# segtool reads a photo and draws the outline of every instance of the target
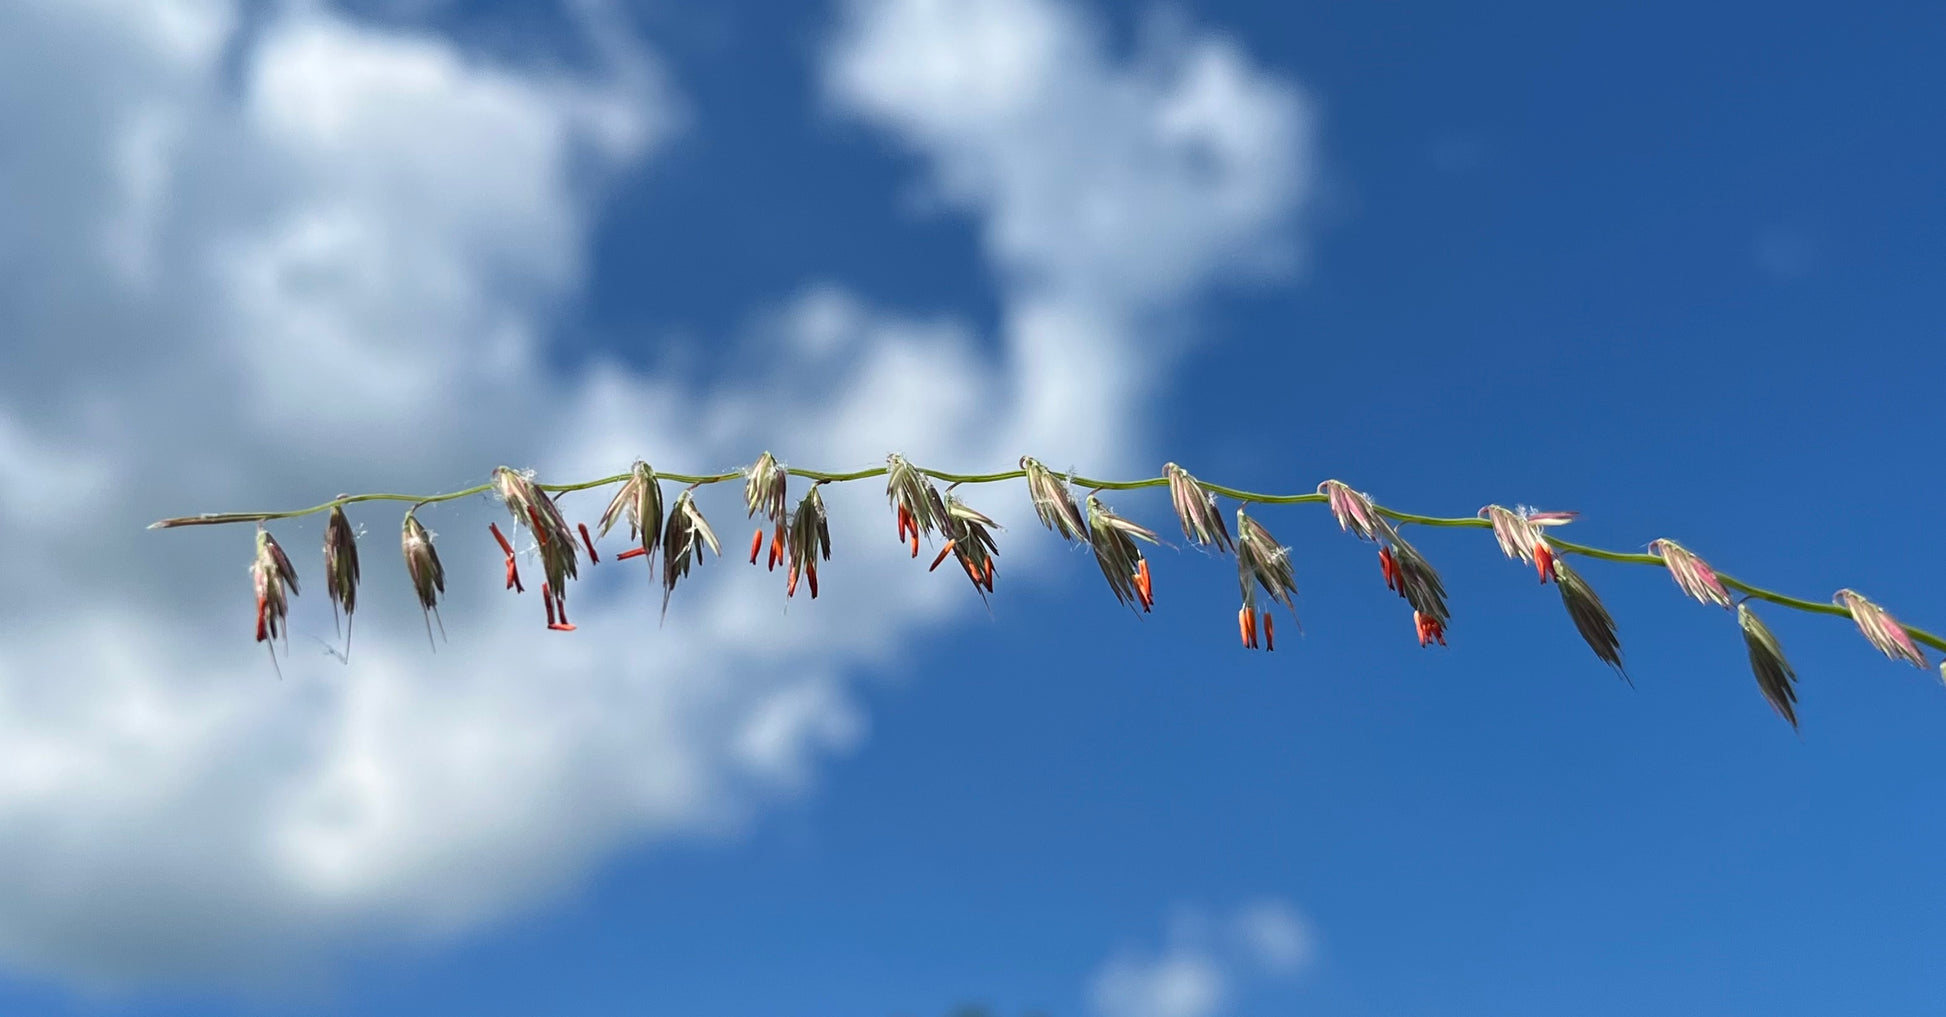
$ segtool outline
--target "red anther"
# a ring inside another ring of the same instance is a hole
[[[784,532],[781,523],[775,530],[770,547],[768,569],[773,571],[785,558],[785,550],[783,538]]]
[[[1396,561],[1391,552],[1389,547],[1382,547],[1379,553],[1379,557],[1382,571],[1388,590],[1397,590],[1402,588],[1401,578]]]
[[[529,506],[528,515],[532,529],[535,534],[538,545],[546,548],[548,541],[547,533],[536,508]]]
[[[1534,551],[1535,563],[1541,584],[1545,585],[1554,573],[1554,561],[1555,557],[1550,547],[1544,540],[1536,544]]]
[[[545,608],[548,626],[552,628],[557,622],[554,599],[548,584],[544,581],[540,589]]]
[[[814,562],[807,562],[806,567],[806,577],[808,581],[811,599],[816,599],[818,595],[818,582],[816,566]]]
[[[637,557],[645,556],[649,553],[646,548],[637,546],[621,553],[616,556],[617,561],[628,560]]]
[[[1414,618],[1420,645],[1425,647],[1435,640],[1442,646],[1447,645],[1443,633],[1443,625],[1438,618],[1415,611]]]
[[[937,555],[929,567],[929,572],[936,570],[949,554],[951,554],[956,545],[956,540],[948,540]]]
[[[265,595],[259,594],[256,598],[256,641],[264,641],[268,640],[267,621],[267,600]]]
[[[898,537],[903,542],[907,537],[908,529],[916,532],[917,527],[910,512],[904,506],[900,506],[897,513],[898,525]]]
[[[993,591],[995,567],[990,556],[985,562],[984,574],[985,582],[985,587],[989,593]]]
[[[1247,649],[1257,648],[1256,621],[1254,612],[1247,606],[1240,609],[1239,614],[1239,626],[1242,644]]]
[[[572,632],[578,630],[575,625],[570,624],[564,623],[554,623],[547,626],[549,630],[567,632]]]
[[[515,553],[514,548],[500,530],[495,523],[490,523],[489,527],[492,534],[505,554],[511,558]]]
[[[598,564],[599,558],[589,531],[588,527],[584,522],[577,525],[592,563]]]
[[[793,565],[788,571],[787,592],[787,598],[793,597],[799,581],[800,575],[800,570],[798,566]]]
[[[763,535],[760,527],[753,534],[750,545],[749,558],[750,564],[755,564],[762,547],[762,541]]]
[[[1269,652],[1274,650],[1274,630],[1271,612],[1265,610],[1262,616],[1262,625],[1264,649]]]
[[[506,560],[507,588],[512,588],[518,593],[524,593],[524,588],[519,577],[516,560],[513,556],[509,555]]]
[[[911,557],[916,558],[919,553],[919,542],[920,534],[918,528],[915,523],[910,532],[910,543]]]

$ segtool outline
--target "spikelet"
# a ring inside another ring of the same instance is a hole
[[[323,551],[327,585],[327,596],[332,606],[335,626],[341,609],[343,614],[343,631],[346,641],[344,656],[348,662],[351,639],[350,631],[360,574],[356,536],[341,507],[333,505],[325,525]]]
[[[277,667],[273,640],[284,634],[288,646],[287,625],[288,597],[299,593],[298,578],[290,559],[272,535],[259,522],[254,560],[251,568],[256,604],[256,640],[270,645],[273,666]]]
[[[630,476],[608,505],[599,522],[599,531],[604,537],[616,523],[626,517],[631,541],[639,539],[639,551],[626,552],[622,557],[645,557],[653,575],[654,569],[654,556],[661,543],[663,520],[663,503],[660,483],[651,467],[645,461],[637,460],[632,466]]]
[[[1564,562],[1557,560],[1554,564],[1554,572],[1563,603],[1578,632],[1598,657],[1614,669],[1625,680],[1632,684],[1623,665],[1616,624],[1598,596],[1580,575]]]
[[[1445,589],[1438,573],[1415,547],[1394,533],[1389,534],[1387,547],[1381,551],[1391,560],[1390,577],[1399,595],[1409,603],[1416,613],[1431,619],[1444,646],[1443,631],[1450,618]]]
[[[1907,661],[1922,669],[1929,667],[1925,655],[1916,645],[1900,623],[1883,608],[1853,590],[1843,588],[1834,595],[1834,602],[1848,611],[1860,631],[1871,644],[1891,659]]]
[[[1088,539],[1101,571],[1118,601],[1132,608],[1139,606],[1147,611],[1152,605],[1152,591],[1147,578],[1147,564],[1135,540],[1139,539],[1153,544],[1159,541],[1153,532],[1116,514],[1091,494],[1087,499]]]
[[[887,498],[897,517],[899,540],[909,544],[911,557],[918,557],[921,534],[937,533],[944,511],[944,503],[930,481],[901,455],[894,453],[887,457]]]
[[[1220,552],[1233,550],[1233,543],[1211,492],[1178,465],[1172,462],[1164,464],[1163,471],[1168,481],[1172,502],[1186,537],[1203,546],[1213,546]]]
[[[1392,535],[1390,525],[1383,519],[1369,495],[1355,490],[1338,480],[1332,479],[1319,484],[1318,492],[1327,496],[1328,504],[1341,529],[1354,533],[1363,541],[1376,541]]]
[[[402,551],[408,573],[425,618],[429,644],[432,644],[432,621],[438,618],[438,601],[444,590],[444,573],[442,564],[432,543],[432,534],[417,520],[413,511],[408,511],[403,520],[401,537]],[[440,633],[444,639],[443,619],[439,619]]]
[[[931,564],[931,569],[937,569],[949,553],[954,556],[983,599],[992,591],[995,572],[994,558],[997,554],[997,545],[990,532],[1001,528],[994,520],[965,504],[950,489],[944,498],[942,531],[949,538]]]
[[[1674,541],[1663,538],[1651,542],[1648,546],[1649,552],[1664,559],[1664,563],[1676,583],[1684,593],[1702,603],[1731,608],[1731,597],[1719,580],[1714,570],[1704,561]]]
[[[1795,705],[1797,698],[1795,687],[1797,677],[1774,635],[1747,604],[1738,604],[1736,608],[1739,624],[1743,634],[1752,670],[1761,692],[1774,710],[1794,728],[1798,727]]]
[[[1083,517],[1072,497],[1065,480],[1054,474],[1036,459],[1023,456],[1020,462],[1035,511],[1042,524],[1066,540],[1086,539],[1087,527]]]
[[[786,551],[788,562],[787,596],[794,596],[800,577],[807,579],[811,596],[814,600],[818,594],[817,561],[830,559],[830,541],[826,508],[819,492],[819,485],[814,483],[790,518]]]
[[[664,554],[663,578],[664,598],[662,613],[665,618],[671,595],[678,582],[686,576],[693,565],[703,560],[705,548],[720,556],[720,546],[716,536],[695,504],[692,490],[685,490],[678,497],[670,510],[662,542]]]
[[[1260,588],[1275,601],[1294,613],[1297,590],[1288,547],[1280,545],[1272,535],[1240,506],[1237,512],[1237,554],[1242,597],[1246,606],[1254,606],[1256,589]]]
[[[555,598],[564,598],[566,581],[578,577],[578,555],[574,536],[551,497],[544,492],[530,475],[503,466],[495,469],[494,476],[495,484],[517,526],[526,525],[534,535],[546,580]]]

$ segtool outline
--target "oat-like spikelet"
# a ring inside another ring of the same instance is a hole
[[[402,551],[409,577],[422,608],[422,614],[425,618],[429,643],[432,644],[432,621],[438,618],[438,601],[444,590],[444,573],[442,564],[432,543],[432,534],[417,520],[413,511],[407,511],[402,524]],[[441,637],[444,638],[443,619],[439,619]]]
[[[275,539],[260,523],[257,533],[255,556],[251,567],[256,603],[255,639],[260,642],[272,643],[280,635],[284,635],[288,644],[287,625],[288,597],[299,593],[298,577],[290,559]],[[275,652],[272,644],[271,655],[275,667]]]
[[[1553,567],[1563,603],[1577,630],[1596,655],[1632,684],[1623,665],[1616,624],[1598,596],[1580,575],[1563,561],[1556,560]]]
[[[1736,605],[1739,624],[1744,637],[1752,670],[1761,692],[1776,712],[1795,728],[1799,727],[1794,705],[1797,699],[1795,688],[1797,677],[1774,635],[1747,604]]]
[[[1274,600],[1295,614],[1295,597],[1298,591],[1290,558],[1290,549],[1279,544],[1272,535],[1240,506],[1237,512],[1237,539],[1236,543],[1241,593],[1246,607],[1254,606],[1256,590],[1260,588]]]
[[[1444,646],[1443,631],[1450,618],[1443,582],[1437,572],[1415,547],[1392,531],[1388,538],[1388,546],[1381,551],[1382,560],[1390,559],[1388,582],[1412,607],[1416,613],[1432,619],[1442,637],[1439,642]]]
[[[949,538],[928,569],[937,569],[949,553],[955,557],[983,599],[992,591],[995,572],[994,558],[997,554],[997,546],[990,531],[1003,528],[992,519],[967,505],[949,490],[943,503],[942,532]]]
[[[1515,510],[1510,510],[1498,505],[1490,505],[1481,509],[1479,515],[1489,520],[1500,548],[1507,557],[1530,563],[1536,562],[1537,554],[1547,547],[1542,533],[1545,528],[1570,522],[1578,516],[1573,512],[1541,512],[1522,506]]]
[[[1331,479],[1319,484],[1318,493],[1327,495],[1328,505],[1343,530],[1354,532],[1361,540],[1376,541],[1391,534],[1391,527],[1379,513],[1370,495],[1354,490],[1339,480]]]
[[[566,580],[578,577],[578,554],[574,536],[554,502],[529,475],[503,466],[495,470],[494,477],[499,493],[518,525],[526,525],[534,535],[547,582],[557,598],[564,597]]]
[[[787,596],[794,596],[800,577],[807,579],[811,596],[814,600],[818,594],[817,561],[830,559],[830,541],[826,509],[819,491],[820,484],[813,484],[789,519],[786,553],[788,564]]]
[[[1907,661],[1923,669],[1928,667],[1926,658],[1899,622],[1883,608],[1853,590],[1842,589],[1834,595],[1834,602],[1848,611],[1861,632],[1871,644],[1891,659]]]
[[[1731,598],[1714,571],[1707,563],[1674,541],[1663,538],[1651,542],[1648,546],[1649,552],[1662,558],[1673,579],[1682,591],[1700,602],[1727,608],[1731,607]]]
[[[1172,462],[1164,465],[1163,470],[1169,485],[1172,502],[1186,537],[1200,545],[1213,546],[1219,551],[1233,550],[1233,543],[1213,494],[1184,469]]]
[[[618,560],[634,557],[645,557],[653,575],[654,569],[654,556],[661,543],[663,520],[663,503],[660,483],[651,467],[644,461],[638,460],[632,465],[630,477],[613,498],[600,519],[599,530],[604,537],[618,521],[627,518],[631,540],[639,540],[639,548],[618,556]]]
[[[1035,511],[1042,524],[1068,541],[1086,539],[1087,531],[1086,523],[1069,490],[1066,481],[1053,473],[1033,457],[1022,457],[1020,461]]]
[[[350,632],[360,574],[356,536],[341,507],[334,504],[325,524],[323,550],[327,584],[327,596],[332,605],[335,625],[341,609],[343,614],[343,630],[346,641],[344,654],[347,661],[351,642]]]
[[[1139,606],[1146,610],[1152,607],[1153,599],[1146,561],[1135,539],[1158,544],[1157,536],[1151,531],[1116,514],[1091,494],[1087,499],[1088,539],[1099,566],[1117,599],[1132,608]]]
[[[902,456],[895,453],[888,456],[887,482],[886,491],[889,502],[896,512],[899,538],[903,543],[909,543],[911,557],[917,558],[921,535],[937,532],[940,528],[944,511],[944,502],[930,480]]]
[[[693,564],[703,561],[705,547],[720,557],[720,546],[716,536],[695,504],[692,490],[685,490],[680,494],[671,508],[662,541],[664,554],[663,581],[665,594],[662,612],[665,618],[671,594],[679,581],[686,577]]]

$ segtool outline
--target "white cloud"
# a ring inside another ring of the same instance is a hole
[[[244,35],[225,0],[35,0],[0,11],[0,131],[24,142],[1,157],[0,310],[14,329],[0,389],[0,504],[34,588],[0,587],[0,919],[0,960],[15,969],[100,985],[189,978],[270,978],[343,949],[453,935],[559,892],[623,844],[734,831],[766,798],[804,784],[820,756],[856,744],[866,725],[847,688],[856,665],[897,660],[903,636],[972,603],[969,590],[927,578],[892,546],[880,496],[857,485],[829,493],[837,552],[819,601],[778,610],[778,578],[726,559],[703,565],[657,631],[660,597],[638,570],[602,564],[576,592],[574,637],[541,632],[535,599],[494,591],[484,503],[426,509],[449,565],[451,642],[430,655],[391,546],[392,512],[353,509],[370,531],[352,666],[338,666],[311,637],[331,638],[320,588],[307,581],[281,683],[249,642],[246,531],[139,532],[156,515],[214,507],[301,504],[348,487],[419,490],[475,483],[496,461],[537,464],[550,476],[609,473],[641,454],[667,469],[731,467],[764,446],[817,465],[875,461],[890,446],[936,462],[1001,464],[1024,450],[1106,466],[1138,452],[1122,434],[1140,391],[1157,384],[1156,321],[1240,265],[1261,265],[1282,246],[1309,179],[1309,115],[1297,94],[1218,37],[1175,35],[1133,64],[1110,60],[1084,18],[1053,2],[872,4],[850,8],[827,65],[834,104],[921,154],[931,184],[985,226],[1005,308],[997,355],[955,319],[893,316],[833,284],[752,316],[765,372],[699,392],[609,365],[568,376],[546,365],[552,312],[582,287],[593,205],[604,177],[652,155],[680,117],[647,52],[623,43],[600,7],[575,8],[600,31],[603,66],[577,74],[485,62],[442,37],[381,30],[313,5],[291,5]],[[318,528],[313,520],[275,526],[309,581]],[[918,88],[939,66],[967,68],[997,91],[959,101],[954,82]],[[734,492],[714,492],[705,504],[734,547]],[[1068,222],[1043,222],[1085,195],[1092,210]],[[595,494],[564,502],[579,519],[599,511]],[[916,44],[938,59],[901,63],[889,55]]]
[[[1214,923],[1200,911],[1184,911],[1172,925],[1166,946],[1158,952],[1123,950],[1105,961],[1092,980],[1090,1000],[1100,1017],[1214,1017],[1224,1011],[1231,1000],[1264,978],[1288,979],[1304,973],[1314,961],[1315,938],[1307,921],[1285,902],[1266,898],[1246,905]]]

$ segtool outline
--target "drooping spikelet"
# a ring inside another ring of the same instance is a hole
[[[346,639],[345,656],[348,660],[351,638],[350,631],[360,574],[356,536],[341,507],[333,504],[325,524],[323,552],[327,584],[327,596],[333,608],[335,625],[341,609],[343,614],[343,631]]]
[[[1253,604],[1256,589],[1260,588],[1275,601],[1294,613],[1297,590],[1289,548],[1278,543],[1272,534],[1239,506],[1237,513],[1237,552],[1241,590],[1246,605]]]
[[[931,564],[930,569],[936,569],[949,553],[956,558],[983,599],[992,591],[995,572],[994,558],[998,552],[991,531],[1002,528],[994,520],[965,504],[956,494],[949,490],[943,503],[942,530],[949,539]]]
[[[1024,456],[1019,461],[1025,477],[1031,500],[1038,518],[1048,529],[1057,533],[1066,540],[1086,539],[1087,529],[1086,523],[1069,490],[1066,481],[1054,474],[1036,459]]]
[[[1212,493],[1184,469],[1172,462],[1164,465],[1163,470],[1169,485],[1172,502],[1186,537],[1203,546],[1213,546],[1219,551],[1233,550],[1233,543]]]
[[[1842,589],[1834,595],[1834,602],[1848,611],[1861,632],[1870,643],[1891,659],[1905,661],[1923,669],[1928,667],[1926,658],[1899,622],[1883,608],[1853,590]]]
[[[281,633],[287,637],[286,621],[288,610],[288,597],[299,593],[298,578],[290,559],[275,539],[259,522],[254,560],[251,567],[256,603],[256,620],[255,637],[258,642],[272,643]],[[271,658],[275,667],[274,645]]]
[[[720,557],[720,546],[716,536],[694,502],[693,489],[682,491],[671,508],[662,541],[664,553],[663,579],[664,591],[663,614],[665,618],[671,594],[679,581],[686,577],[693,564],[703,561],[705,547]]]
[[[1731,598],[1714,571],[1707,563],[1674,541],[1664,538],[1650,542],[1648,552],[1664,559],[1664,563],[1676,583],[1683,592],[1702,603],[1727,608],[1731,607]]]
[[[1330,509],[1343,530],[1354,532],[1361,540],[1374,541],[1390,534],[1390,526],[1379,513],[1370,495],[1354,490],[1339,480],[1331,479],[1319,484],[1318,492],[1326,495]]]
[[[1087,499],[1088,539],[1101,571],[1118,600],[1131,608],[1139,606],[1145,611],[1153,607],[1153,598],[1147,562],[1134,540],[1139,539],[1153,544],[1159,541],[1153,532],[1116,514],[1091,494]]]
[[[800,577],[807,579],[811,596],[814,600],[818,594],[817,562],[821,559],[828,561],[831,555],[827,513],[819,491],[819,485],[814,483],[790,518],[786,551],[788,562],[787,596],[794,596]]]
[[[630,476],[608,505],[599,522],[599,531],[604,536],[624,517],[628,522],[631,540],[639,540],[639,549],[624,553],[621,557],[646,557],[652,575],[654,571],[654,556],[661,543],[663,520],[663,503],[660,483],[651,467],[645,461],[637,460],[632,466]]]
[[[887,457],[887,481],[886,492],[889,503],[896,513],[899,540],[909,543],[911,557],[917,558],[921,535],[938,532],[945,504],[928,478],[902,456],[895,453]]]
[[[1747,604],[1738,604],[1736,608],[1739,624],[1744,637],[1751,667],[1761,692],[1776,712],[1795,728],[1799,726],[1795,710],[1797,697],[1795,689],[1796,675],[1776,638]]]
[[[444,590],[444,576],[443,567],[432,543],[432,534],[417,520],[414,511],[408,511],[402,523],[402,552],[411,582],[425,618],[429,643],[432,644],[432,621],[438,618],[438,601]],[[441,638],[444,638],[443,619],[439,619]]]
[[[1563,561],[1555,560],[1553,568],[1563,603],[1577,631],[1600,659],[1616,670],[1617,674],[1632,684],[1623,665],[1616,624],[1598,596],[1580,575]]]
[[[544,492],[530,475],[504,466],[495,469],[494,478],[501,497],[518,525],[526,525],[535,537],[547,583],[556,599],[564,598],[566,581],[578,577],[578,554],[574,536],[551,497]]]

